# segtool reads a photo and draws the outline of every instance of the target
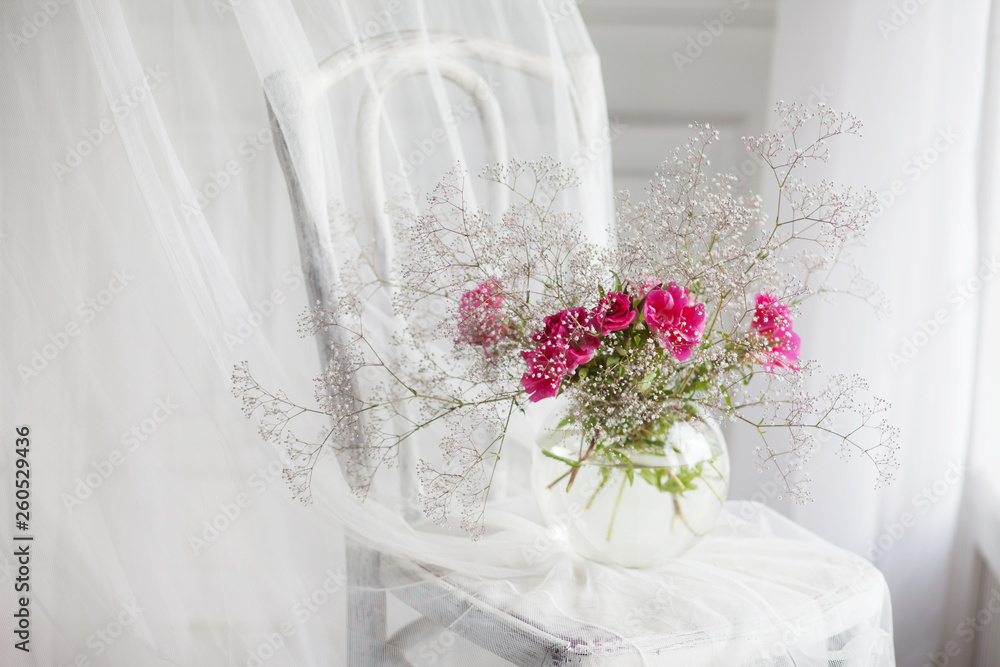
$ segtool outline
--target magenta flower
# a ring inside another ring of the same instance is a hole
[[[704,304],[694,302],[686,290],[671,282],[666,289],[654,289],[647,294],[644,309],[644,316],[647,326],[656,335],[660,346],[671,352],[678,361],[685,361],[690,358],[693,350],[699,343],[705,327],[706,313]]]
[[[461,297],[459,305],[459,337],[456,342],[482,346],[488,355],[489,348],[507,334],[508,329],[504,323],[505,313],[503,306],[506,296],[502,291],[502,285],[494,279],[489,279],[472,290],[468,291]]]
[[[636,313],[631,307],[631,301],[627,294],[617,292],[608,292],[602,299],[600,303],[593,312],[593,319],[599,327],[601,336],[625,329],[634,321]]]
[[[654,289],[658,289],[662,287],[662,281],[650,276],[644,276],[644,284],[639,289],[638,295],[640,299],[645,296]]]
[[[768,293],[760,293],[755,296],[756,310],[749,329],[767,340],[770,345],[761,361],[768,370],[777,367],[798,370],[798,361],[800,353],[801,339],[792,329],[793,324],[789,308],[778,300],[776,296]]]
[[[527,364],[529,370],[522,375],[522,384],[531,402],[537,402],[557,395],[562,381],[568,372],[568,362],[567,353],[568,347],[563,339],[556,338],[542,343],[532,351],[521,351],[522,356]]]
[[[567,365],[567,372],[572,373],[577,367],[590,361],[595,355],[600,343],[599,335],[600,325],[586,308],[575,308],[561,311],[544,319],[544,329],[533,335],[533,341],[540,343],[562,341],[566,345]]]

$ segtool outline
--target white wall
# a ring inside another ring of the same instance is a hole
[[[619,132],[612,146],[616,186],[638,192],[671,149],[689,137],[688,123],[708,122],[719,129],[723,137],[710,157],[716,170],[737,172],[748,157],[739,140],[741,136],[761,132],[772,101],[767,98],[775,12],[772,0],[581,0],[579,6],[601,58],[613,135]]]

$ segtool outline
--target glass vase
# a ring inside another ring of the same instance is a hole
[[[590,457],[573,467],[567,463],[580,461],[584,439],[580,431],[571,428],[549,427],[542,430],[535,447],[532,469],[533,491],[545,521],[552,529],[564,533],[574,550],[583,557],[600,562],[628,567],[644,567],[687,551],[712,527],[723,506],[729,488],[730,464],[725,441],[717,423],[711,419],[692,419],[688,421],[675,422],[661,437],[666,446],[654,453],[629,454],[627,462]]]

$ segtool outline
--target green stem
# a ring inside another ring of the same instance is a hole
[[[712,492],[716,497],[719,500],[720,504],[724,504],[724,502],[720,495],[708,481],[703,475],[699,475],[699,477],[702,481]]]
[[[628,480],[628,476],[624,476],[622,484],[618,494],[606,537],[606,541],[610,542],[615,521],[619,509],[622,496]]]
[[[547,489],[551,489],[562,480],[568,476],[571,476],[566,489],[568,493],[571,489],[579,470],[579,466],[573,467],[561,475],[546,487]],[[592,442],[586,453],[580,455],[577,463],[581,464],[591,456],[595,448],[595,443]],[[582,450],[582,438],[581,440],[581,452]]]
[[[585,506],[585,510],[589,510],[597,496],[607,481],[607,477],[605,476],[597,487]]]
[[[563,479],[568,476],[573,470],[573,468],[569,468],[571,469],[564,473],[556,479],[550,484],[545,488],[551,489]]]

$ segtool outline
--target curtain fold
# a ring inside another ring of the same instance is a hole
[[[307,402],[319,367],[313,341],[300,339],[295,321],[307,302],[287,190],[275,154],[265,106],[264,79],[277,68],[307,73],[338,50],[409,32],[461,31],[515,44],[554,62],[552,78],[539,82],[495,68],[481,71],[508,117],[508,151],[526,160],[550,155],[589,173],[574,202],[598,236],[611,225],[610,154],[582,150],[578,125],[598,134],[606,123],[599,65],[579,16],[540,3],[468,2],[125,3],[83,0],[72,3],[10,2],[0,8],[7,45],[3,63],[2,254],[3,358],[4,426],[28,425],[37,443],[32,451],[35,559],[33,651],[17,658],[24,664],[53,665],[88,659],[93,664],[343,664],[346,640],[343,526],[352,527],[386,550],[410,553],[472,573],[510,574],[516,544],[533,539],[543,529],[532,521],[512,522],[508,532],[522,535],[499,556],[461,536],[430,541],[399,522],[396,503],[359,505],[350,495],[334,461],[328,460],[311,510],[293,500],[282,477],[283,454],[264,445],[230,391],[233,364],[247,360],[261,380]],[[411,188],[419,199],[460,159],[474,177],[485,161],[481,128],[467,97],[433,71],[385,92],[382,143],[388,186]],[[368,67],[318,105],[322,167],[313,186],[324,217],[338,206],[353,217],[363,214],[354,141],[358,102],[376,72]],[[573,116],[574,98],[590,100],[589,116]],[[393,608],[391,624],[411,619],[414,612]],[[448,660],[476,660],[457,648]],[[12,452],[3,449],[4,470],[14,465]],[[3,596],[2,610],[14,612],[10,596]],[[10,578],[9,556],[0,569]]]
[[[862,307],[841,301],[814,307],[803,321],[803,354],[823,360],[826,372],[859,373],[870,380],[873,392],[894,403],[892,417],[901,429],[900,468],[894,483],[876,491],[862,461],[844,465],[834,451],[821,451],[811,464],[815,502],[803,507],[787,507],[784,511],[802,526],[873,561],[884,572],[892,591],[898,661],[902,665],[923,665],[945,640],[944,614],[949,565],[966,468],[975,371],[977,303],[983,282],[991,279],[998,269],[979,241],[977,210],[977,166],[990,3],[984,0],[948,4],[851,1],[841,2],[779,2],[770,98],[794,100],[807,98],[812,90],[829,91],[827,105],[855,113],[866,123],[862,139],[832,146],[828,177],[876,190],[880,205],[865,248],[857,254],[870,277],[884,288],[894,312],[886,322],[875,319]]]

